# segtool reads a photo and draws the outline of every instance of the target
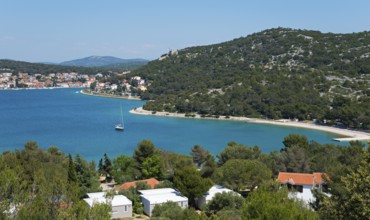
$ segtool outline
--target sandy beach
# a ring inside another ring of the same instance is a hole
[[[83,90],[82,90],[79,92],[86,95],[97,96],[101,97],[114,98],[124,99],[137,100],[142,100],[138,97],[128,96],[120,96],[108,94],[94,94],[88,93]]]
[[[276,125],[281,126],[287,126],[318,130],[327,132],[337,134],[345,137],[341,138],[336,138],[333,140],[340,141],[353,141],[357,140],[362,141],[370,140],[370,133],[339,128],[319,125],[311,123],[304,122],[300,122],[288,120],[268,120],[252,118],[242,117],[234,117],[232,116],[228,118],[224,116],[220,116],[219,118],[202,117],[197,114],[195,114],[189,117],[184,114],[179,113],[159,112],[154,112],[145,110],[141,107],[133,109],[129,112],[135,114],[158,116],[170,117],[187,118],[193,118],[211,120],[227,120],[242,121],[250,123],[260,123]]]

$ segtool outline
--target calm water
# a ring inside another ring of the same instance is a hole
[[[0,91],[0,152],[6,150],[23,149],[24,144],[30,140],[36,141],[41,147],[46,149],[50,146],[57,146],[64,152],[74,154],[80,154],[88,160],[98,161],[105,152],[112,158],[121,154],[132,155],[137,143],[144,139],[152,140],[156,147],[183,154],[189,155],[190,150],[195,144],[199,144],[214,154],[221,152],[228,142],[233,141],[250,146],[259,145],[264,153],[268,153],[273,150],[278,150],[283,146],[282,141],[285,136],[291,133],[306,135],[310,140],[314,140],[320,143],[336,143],[332,139],[335,135],[323,132],[304,129],[240,122],[193,119],[184,119],[153,116],[143,116],[128,113],[130,109],[142,106],[143,102],[130,100],[105,98],[89,96],[77,93],[81,89],[55,89],[51,90],[34,90]],[[125,132],[114,131],[114,125],[120,121],[120,108],[122,104],[125,127]]]

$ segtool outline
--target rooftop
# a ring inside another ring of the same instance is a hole
[[[155,189],[143,190],[139,190],[139,192],[143,195],[153,195],[160,194],[173,193],[175,193],[173,192],[178,193],[175,189],[169,188],[158,188],[160,189]]]
[[[121,185],[116,187],[115,190],[115,191],[119,191],[123,189],[129,189],[131,187],[136,187],[136,184],[139,182],[143,182],[148,185],[153,189],[158,183],[159,185],[159,181],[158,180],[154,178],[150,178],[150,179],[141,180],[129,182],[127,182]]]
[[[99,192],[97,193],[89,193],[87,194],[89,198],[85,198],[84,200],[91,208],[94,204],[99,203],[109,203],[113,206],[131,205],[133,203],[128,198],[122,195],[116,195],[112,198],[114,199],[105,198],[105,193],[103,192]]]
[[[323,176],[325,176],[328,178],[327,174],[323,173],[315,173],[311,174],[301,173],[293,173],[283,172],[279,172],[278,178],[278,182],[283,183],[289,183],[293,185],[309,185],[320,184],[324,182]]]
[[[211,200],[217,193],[228,192],[235,192],[231,190],[220,185],[216,185],[212,186],[203,196],[207,199],[205,200]],[[237,194],[236,192],[235,194]]]
[[[138,191],[142,194],[141,197],[149,201],[150,201],[151,204],[158,204],[163,203],[169,201],[177,202],[184,201],[188,201],[188,198],[183,196],[177,191],[171,188],[164,188],[160,189],[142,190],[140,190]]]

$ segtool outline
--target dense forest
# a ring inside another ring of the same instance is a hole
[[[361,142],[352,142],[346,147],[329,144],[321,144],[307,140],[305,136],[291,134],[283,139],[284,148],[277,152],[263,154],[258,146],[246,146],[233,142],[228,143],[222,152],[214,156],[197,144],[191,149],[190,156],[176,154],[158,149],[149,139],[139,142],[131,157],[123,154],[111,160],[105,153],[97,165],[93,162],[87,162],[79,155],[67,155],[54,146],[44,150],[33,141],[26,143],[23,150],[5,151],[0,156],[0,219],[110,219],[110,206],[105,204],[97,205],[90,209],[83,200],[87,192],[101,191],[98,180],[103,176],[107,182],[115,180],[117,184],[129,181],[154,177],[162,181],[156,188],[173,187],[189,198],[189,209],[183,210],[173,203],[167,203],[155,207],[153,211],[153,219],[211,219],[215,220],[220,219],[368,219],[370,212],[368,203],[370,199],[369,194],[370,158],[369,150]],[[275,180],[279,171],[310,173],[315,172],[324,172],[328,174],[326,192],[332,195],[315,192],[317,201],[308,205],[288,196],[288,189],[280,186]],[[243,194],[243,197],[225,193],[218,195],[199,212],[194,209],[194,199],[204,194],[213,184],[220,184]],[[144,183],[118,193],[127,196],[133,203],[133,212],[141,215],[143,210],[138,191],[150,187]],[[108,196],[115,195],[111,191]]]
[[[205,46],[192,47],[170,52],[136,70],[131,74],[141,76],[148,81],[148,90],[141,94],[143,99],[150,101],[143,107],[148,110],[188,113],[196,113],[213,116],[222,115],[257,117],[276,119],[281,118],[305,120],[315,120],[331,124],[342,125],[353,128],[370,129],[370,32],[347,34],[323,33],[316,31],[277,28],[264,31],[223,43]]]
[[[143,63],[130,63],[111,65],[104,66],[98,67],[92,67],[72,66],[68,66],[52,64],[46,64],[25,62],[21,61],[7,60],[2,59],[0,62],[0,72],[9,72],[9,70],[12,72],[17,73],[19,72],[33,74],[39,74],[46,75],[50,73],[54,73],[75,72],[81,74],[86,74],[90,75],[100,73],[105,75],[113,71],[117,72],[121,72],[136,69],[145,64]]]

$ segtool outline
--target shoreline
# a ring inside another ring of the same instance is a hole
[[[0,91],[13,91],[30,90],[44,90],[61,89],[80,89],[85,87],[31,87],[29,88],[12,88],[4,89],[0,89]]]
[[[221,116],[218,118],[202,117],[198,114],[193,114],[194,116],[187,116],[183,113],[156,112],[153,115],[153,112],[145,110],[141,107],[130,110],[129,112],[133,114],[147,115],[156,116],[168,117],[187,118],[201,119],[212,120],[221,120],[240,121],[250,123],[268,124],[281,126],[285,126],[317,130],[335,134],[345,137],[337,138],[333,138],[333,140],[341,142],[344,141],[370,141],[370,134],[365,132],[339,128],[319,125],[303,122],[298,122],[286,120],[270,120],[253,118],[241,117],[237,117],[231,116],[227,119],[225,116]]]
[[[226,116],[219,116],[218,118],[210,117],[202,117],[198,114],[191,114],[191,116],[185,116],[185,113],[156,112],[153,115],[153,112],[145,110],[141,107],[139,107],[128,111],[133,114],[137,114],[149,116],[174,117],[179,118],[188,118],[210,120],[221,120],[238,121],[250,123],[268,124],[272,125],[293,127],[300,128],[315,130],[326,132],[338,135],[344,137],[333,138],[334,141],[342,142],[357,141],[370,141],[370,133],[335,127],[319,125],[311,123],[303,122],[291,121],[286,119],[274,120],[263,119],[255,118],[241,117],[231,116],[227,118]],[[87,93],[82,90],[79,92],[86,95],[101,97],[110,98],[126,99],[131,100],[142,100],[138,97],[109,95]]]
[[[113,98],[121,99],[136,100],[142,100],[138,97],[126,96],[121,96],[106,94],[97,94],[87,93],[83,90],[82,90],[79,92],[85,95],[95,96],[98,97]]]

